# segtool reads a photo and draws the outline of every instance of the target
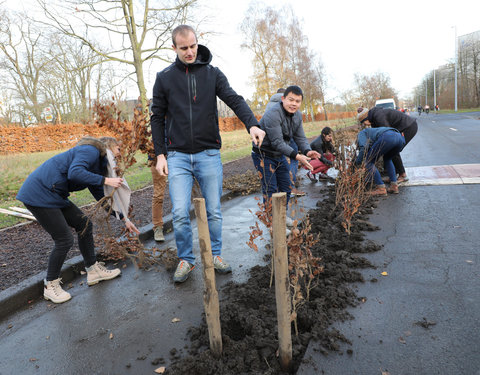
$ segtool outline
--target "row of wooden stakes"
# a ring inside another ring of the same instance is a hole
[[[292,355],[291,318],[291,306],[289,286],[288,259],[286,237],[286,193],[275,193],[272,197],[272,205],[273,219],[272,224],[273,234],[275,285],[277,312],[280,364],[285,371],[291,367]],[[205,289],[203,298],[206,318],[209,334],[210,349],[215,357],[219,358],[222,354],[222,345],[219,302],[216,285],[209,231],[204,198],[194,198],[194,204],[197,223]]]

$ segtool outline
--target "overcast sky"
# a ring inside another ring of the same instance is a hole
[[[310,47],[321,55],[328,78],[328,93],[331,100],[340,92],[352,87],[354,73],[371,74],[377,71],[382,71],[390,75],[392,86],[403,96],[407,96],[428,72],[454,58],[455,44],[455,24],[459,36],[480,29],[480,1],[460,0],[450,2],[427,0],[388,1],[382,0],[350,1],[300,0],[295,2],[280,0],[263,0],[267,5],[276,6],[291,4],[298,18],[302,20],[304,34],[308,37]],[[209,45],[215,57],[212,64],[217,64],[225,73],[236,90],[248,97],[253,90],[248,84],[248,76],[252,74],[246,51],[239,50],[242,38],[238,31],[238,26],[242,21],[251,1],[243,0],[229,1],[211,0],[212,5],[219,10],[218,29],[225,35]]]
[[[290,4],[303,26],[304,34],[308,37],[310,48],[321,56],[328,79],[327,97],[334,101],[339,93],[352,87],[354,73],[370,75],[380,70],[390,76],[392,85],[399,93],[401,97],[410,95],[413,88],[418,85],[429,71],[446,63],[454,57],[455,39],[455,25],[458,36],[480,30],[480,0],[459,0],[446,2],[435,0],[411,0],[397,1],[375,0],[299,0],[295,2],[283,0],[263,0],[265,4],[279,8],[285,4]],[[239,31],[239,27],[250,4],[250,0],[198,0],[210,8],[215,20],[208,27],[209,31],[215,31],[220,35],[210,37],[210,41],[199,40],[207,45],[213,54],[212,64],[219,67],[226,75],[234,89],[246,98],[250,98],[253,92],[249,79],[252,73],[250,54],[240,48],[243,38]],[[150,96],[156,73],[165,66],[158,63],[152,66],[146,66],[146,84]],[[5,6],[19,5],[26,1],[7,0]],[[128,93],[128,98],[136,98],[138,94],[134,86]]]

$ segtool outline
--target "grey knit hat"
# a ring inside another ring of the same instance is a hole
[[[357,109],[358,115],[357,113],[357,118],[360,123],[361,123],[367,119],[368,113],[368,108],[361,108],[361,107]]]

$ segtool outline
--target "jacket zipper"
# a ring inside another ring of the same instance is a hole
[[[189,116],[190,122],[191,150],[193,150],[194,137],[193,130],[193,119],[192,98],[192,93],[190,83],[191,78],[188,70],[188,66],[186,67],[187,85],[188,90],[189,106]]]

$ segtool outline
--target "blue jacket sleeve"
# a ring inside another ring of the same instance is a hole
[[[368,136],[366,130],[368,129],[365,129],[358,133],[357,140],[358,154],[356,160],[356,164],[361,164],[364,158],[365,147],[366,147],[368,140]]]
[[[104,176],[90,172],[90,171],[97,163],[101,154],[96,147],[88,145],[78,147],[73,159],[68,169],[68,173],[67,178],[75,184],[93,186],[102,186],[104,183]]]

